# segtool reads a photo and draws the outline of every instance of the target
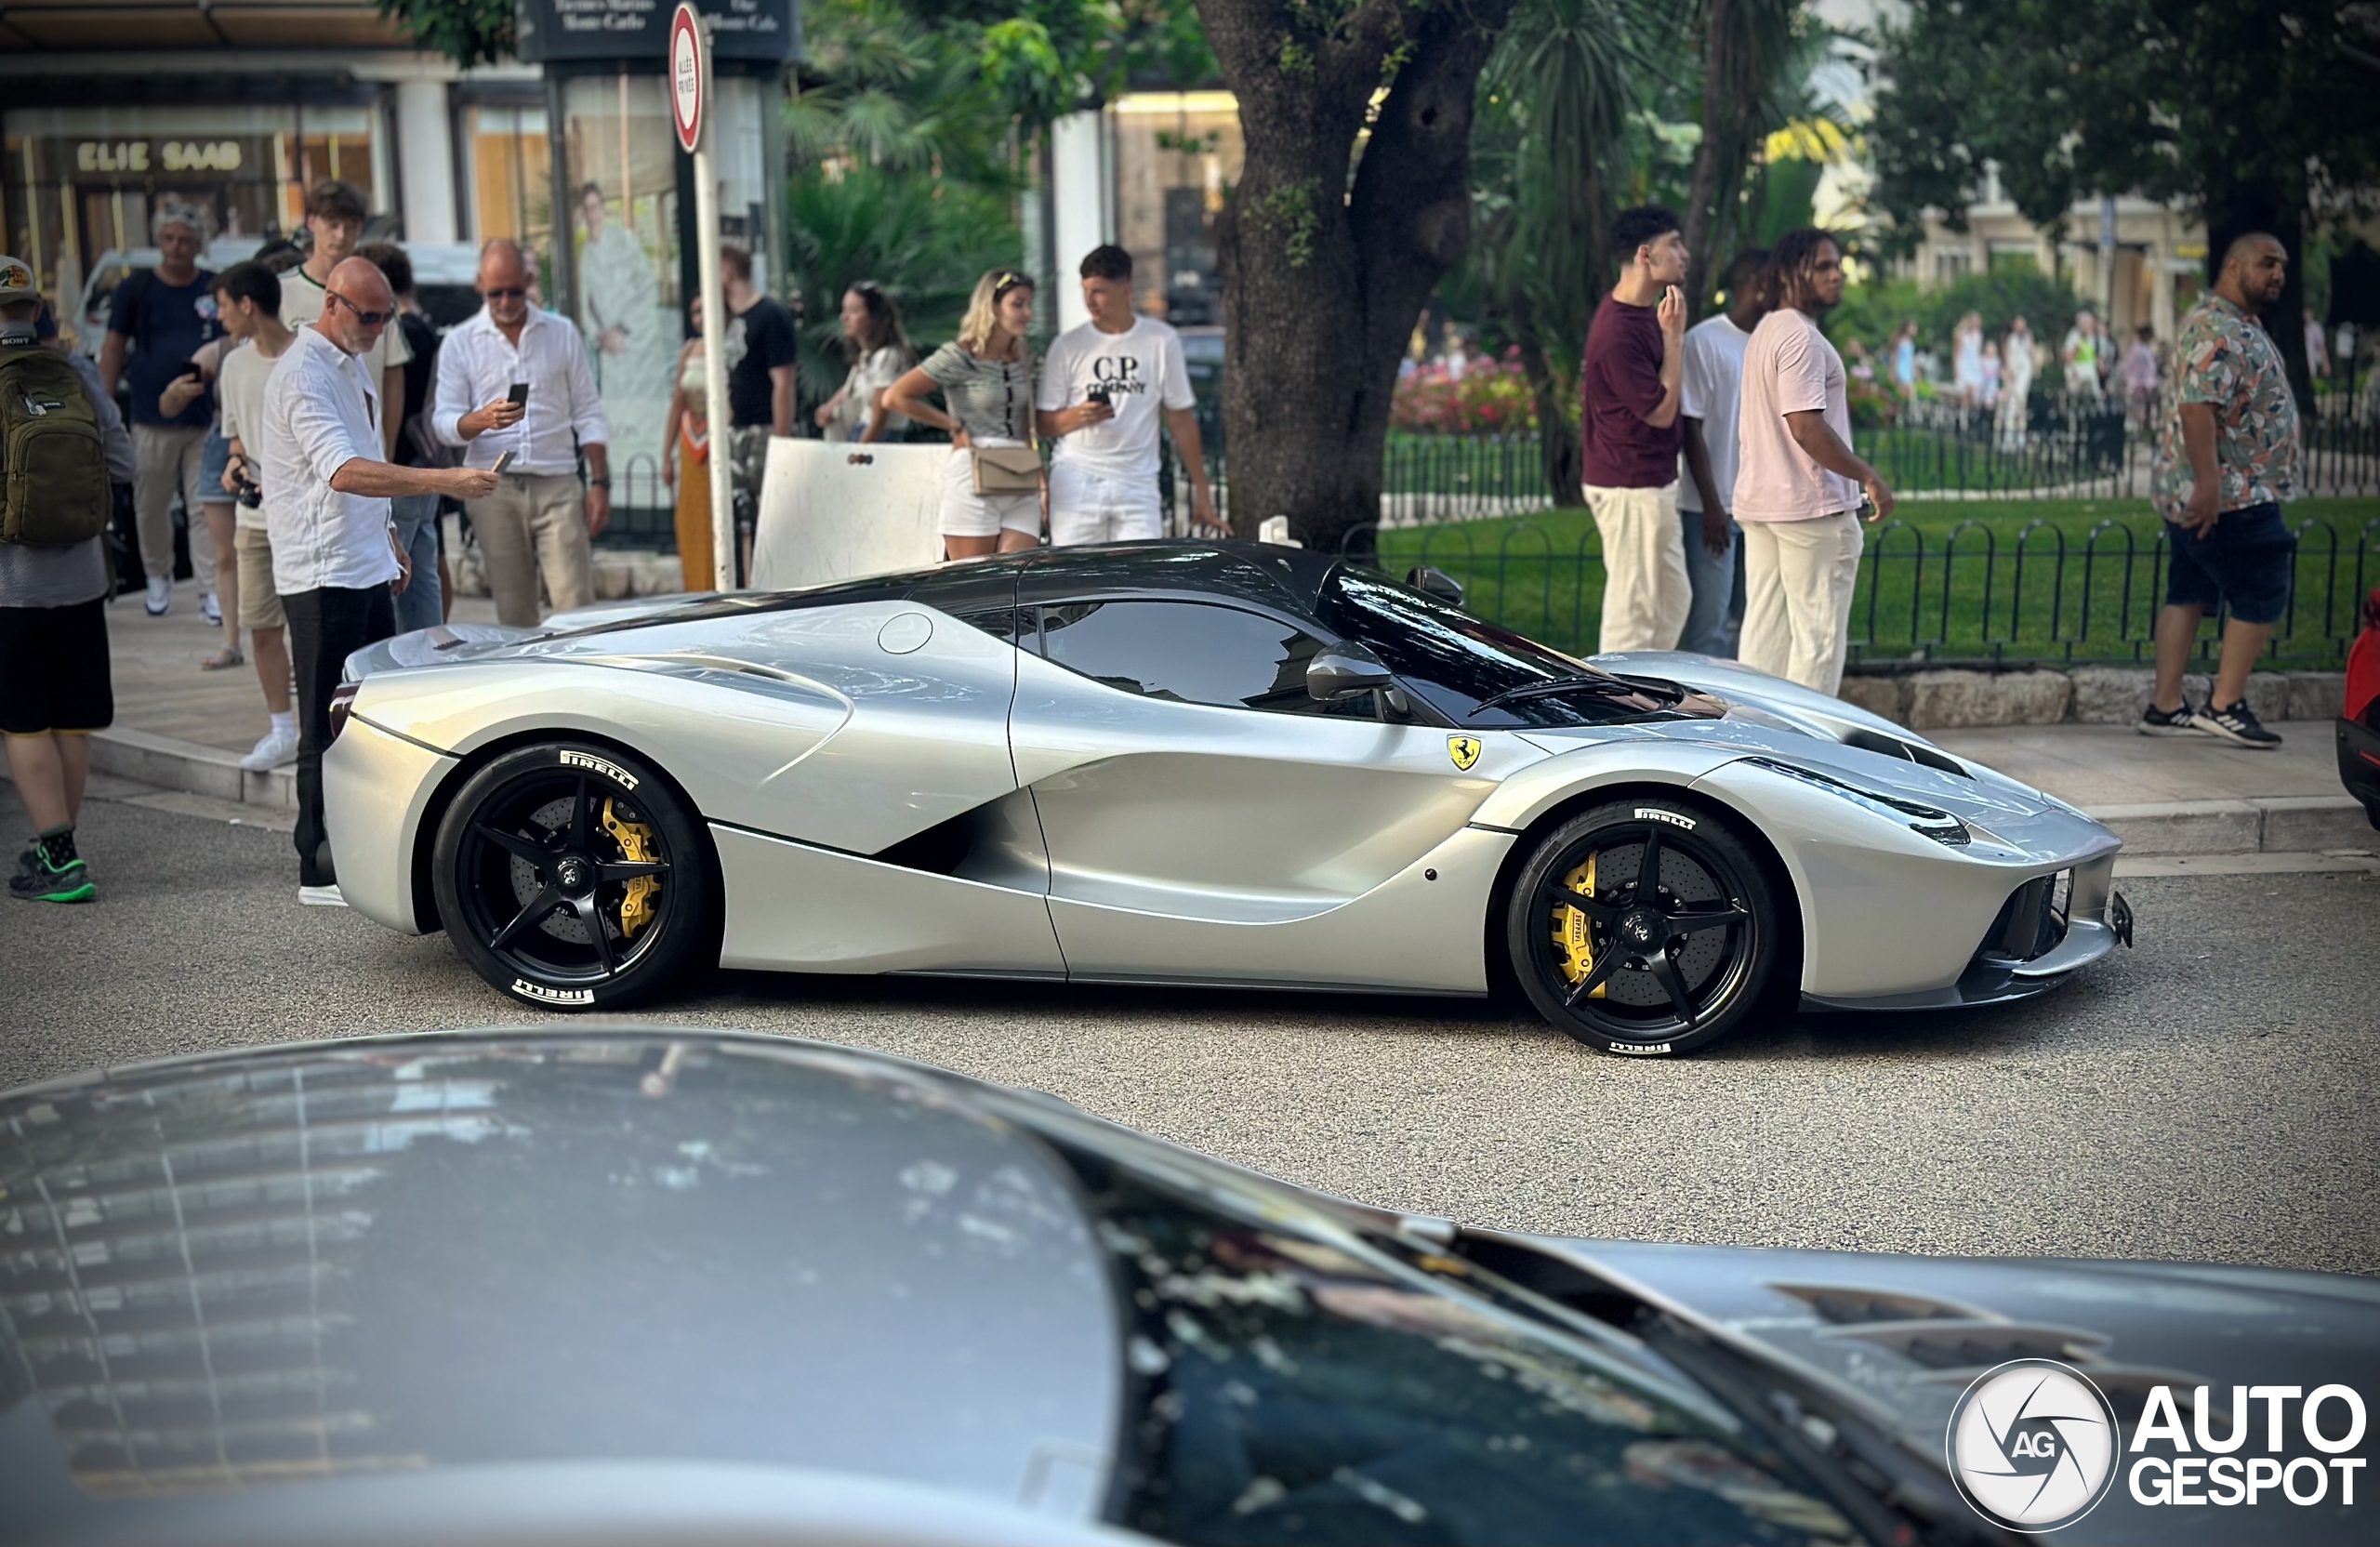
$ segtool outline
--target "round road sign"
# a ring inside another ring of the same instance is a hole
[[[681,2],[674,14],[670,29],[669,60],[673,121],[681,145],[691,153],[700,141],[706,111],[705,91],[707,60],[701,24],[693,5]]]

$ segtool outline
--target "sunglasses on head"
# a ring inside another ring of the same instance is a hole
[[[384,326],[396,313],[392,311],[366,311],[357,307],[349,299],[337,292],[325,290],[327,298],[348,308],[359,324],[366,327]]]
[[[512,286],[510,287],[493,287],[482,291],[484,298],[491,299],[513,299],[525,298],[527,291],[525,287]]]
[[[996,303],[1012,290],[1021,288],[1029,290],[1033,288],[1033,281],[1027,276],[1010,271],[999,274],[996,279],[992,300]]]

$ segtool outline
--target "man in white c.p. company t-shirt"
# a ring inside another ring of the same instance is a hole
[[[1172,327],[1132,311],[1131,257],[1113,245],[1094,248],[1080,264],[1084,299],[1092,319],[1054,339],[1043,362],[1036,400],[1038,430],[1056,443],[1050,479],[1051,544],[1073,545],[1155,538],[1162,535],[1163,513],[1159,498],[1160,422],[1171,431],[1192,483],[1194,523],[1223,531],[1215,512],[1180,337]]]

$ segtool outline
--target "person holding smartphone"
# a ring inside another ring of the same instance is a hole
[[[539,579],[555,611],[585,606],[593,600],[590,538],[602,533],[610,518],[607,422],[580,333],[575,325],[529,303],[529,269],[521,247],[499,239],[483,249],[477,284],[485,306],[447,336],[439,350],[430,423],[439,442],[463,448],[466,467],[490,469],[509,452],[509,459],[493,492],[466,503],[466,512],[483,554],[500,622],[520,628],[539,622]]]

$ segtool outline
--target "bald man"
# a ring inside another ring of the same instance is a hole
[[[537,625],[539,580],[556,611],[584,606],[593,602],[590,541],[609,521],[608,426],[580,333],[574,324],[531,304],[531,272],[522,251],[511,242],[497,239],[483,250],[477,286],[484,300],[483,311],[450,332],[441,348],[430,415],[432,432],[448,445],[464,447],[467,466],[488,469],[510,454],[496,491],[467,507],[502,623],[523,627]]]
[[[401,588],[409,579],[405,554],[394,536],[390,498],[426,493],[477,498],[494,489],[495,475],[476,469],[409,469],[383,460],[381,382],[363,364],[394,316],[395,303],[382,271],[364,258],[342,260],[327,274],[322,314],[298,331],[274,367],[265,390],[259,454],[265,514],[275,583],[284,610],[297,685],[299,898],[303,903],[342,906],[323,823],[320,764],[331,734],[329,707],[347,654],[394,632],[391,586]]]
[[[2268,233],[2249,231],[2228,244],[2216,282],[2179,324],[2174,349],[2175,388],[2152,465],[2151,502],[2167,522],[2171,551],[2166,597],[2156,626],[2155,694],[2138,727],[2147,735],[2209,734],[2254,750],[2277,747],[2283,738],[2263,726],[2244,697],[2250,672],[2288,603],[2296,542],[2283,518],[2283,505],[2304,490],[2303,451],[2298,414],[2277,346],[2259,317],[2284,291],[2288,258],[2282,244]],[[2218,609],[2228,610],[2217,672],[2206,705],[2194,708],[2184,696],[2184,675],[2204,615]]]

